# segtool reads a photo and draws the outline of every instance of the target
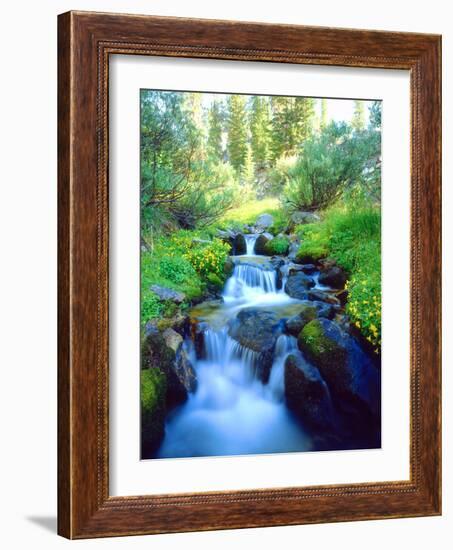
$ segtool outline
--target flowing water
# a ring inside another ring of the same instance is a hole
[[[277,273],[267,257],[254,255],[255,235],[246,235],[247,254],[234,257],[235,267],[223,290],[223,302],[204,309],[195,307],[192,314],[203,321],[203,358],[196,357],[192,342],[188,340],[186,344],[190,350],[198,381],[198,386],[185,403],[173,411],[168,418],[164,440],[157,454],[159,458],[233,455],[298,451],[306,451],[312,448],[311,440],[300,424],[287,409],[284,398],[284,365],[286,357],[297,349],[295,337],[282,334],[278,337],[275,347],[274,358],[268,383],[264,384],[256,377],[256,369],[260,354],[241,345],[229,336],[227,324],[242,309],[248,307],[260,307],[284,317],[297,312],[299,301],[291,298],[282,290],[277,290]]]

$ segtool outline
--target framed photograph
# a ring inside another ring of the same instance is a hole
[[[441,185],[441,38],[434,35],[80,12],[59,15],[58,193],[59,197],[59,494],[58,531],[67,538],[80,538],[436,515],[441,514],[440,239]]]

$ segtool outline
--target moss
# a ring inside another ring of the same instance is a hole
[[[275,237],[275,238],[267,242],[264,247],[266,254],[271,255],[282,255],[288,253],[289,243],[289,239],[286,237]]]
[[[332,351],[336,347],[332,341],[325,336],[321,325],[318,320],[312,320],[304,326],[299,336],[299,340],[304,350],[313,356],[318,356],[324,353]]]
[[[318,261],[328,255],[328,251],[327,247],[322,244],[312,243],[309,242],[301,244],[301,245],[297,253],[297,260],[301,263],[313,263]]]
[[[142,450],[142,458],[150,457],[157,449],[163,439],[166,410],[165,399],[166,401],[166,378],[163,372],[156,368],[149,368],[141,370],[140,385],[141,413],[141,428]]]

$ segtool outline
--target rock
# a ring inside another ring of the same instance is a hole
[[[151,285],[150,289],[158,296],[160,300],[165,301],[171,301],[178,304],[183,302],[185,299],[185,294],[181,292],[176,291],[172,289],[158,285]]]
[[[336,293],[336,296],[340,303],[343,308],[346,304],[348,299],[348,290],[344,289]]]
[[[309,302],[316,307],[317,311],[317,316],[319,317],[326,318],[332,320],[336,314],[336,310],[338,306],[333,305],[326,302],[318,301]]]
[[[228,257],[225,262],[224,267],[224,273],[227,277],[229,276],[233,273],[234,267],[234,261],[230,258],[232,257]]]
[[[248,349],[260,354],[257,360],[257,375],[265,384],[268,380],[273,360],[273,353],[276,341],[280,331],[279,327],[280,323],[275,313],[258,309],[247,308],[239,312],[235,319],[230,321],[228,330],[229,336]]]
[[[288,250],[288,258],[293,261],[296,259],[300,246],[300,242],[296,241],[292,241],[289,245]]]
[[[198,238],[193,238],[192,241],[193,243],[200,244],[212,244],[212,241],[210,240]]]
[[[315,223],[320,221],[320,217],[312,212],[299,211],[295,211],[291,216],[291,221],[296,225],[304,224]]]
[[[320,369],[321,374],[329,385],[329,387],[333,386],[339,393],[349,385],[351,374],[347,366],[346,338],[335,323],[326,319],[322,318],[311,321],[305,325],[298,337],[298,344],[299,348],[307,357],[307,359]]]
[[[334,305],[340,305],[339,299],[335,295],[330,292],[325,291],[317,289],[310,289],[307,294],[307,298],[308,300],[325,302]]]
[[[298,337],[298,346],[310,362],[318,368],[321,375],[326,382],[337,405],[353,419],[356,424],[364,423],[365,428],[374,422],[378,422],[380,415],[380,375],[378,370],[353,337],[342,331],[336,323],[327,319],[317,319],[306,324]]]
[[[254,252],[257,254],[266,255],[266,249],[265,247],[268,242],[274,238],[270,233],[262,233],[262,234],[258,236],[255,242]]]
[[[313,274],[317,269],[315,265],[313,264],[304,264],[300,266],[300,268],[304,273],[309,274]]]
[[[247,247],[245,238],[243,234],[242,233],[238,233],[235,237],[233,243],[233,251],[234,255],[242,255],[246,253]]]
[[[188,358],[187,354],[183,348],[183,339],[181,335],[172,328],[168,328],[162,332],[154,328],[149,328],[142,347],[142,368],[158,369],[165,375],[166,381],[166,401],[168,407],[172,407],[186,400],[189,392],[195,391],[196,386],[196,374],[193,367]]]
[[[313,280],[305,274],[301,272],[294,273],[296,274],[291,274],[288,278],[284,289],[287,294],[291,297],[302,300],[306,299],[308,290],[315,285]]]
[[[334,423],[333,407],[328,388],[318,369],[309,363],[300,355],[291,354],[286,358],[284,369],[285,392],[286,402],[288,406],[309,428],[316,429],[330,429]]]
[[[266,213],[262,213],[257,219],[255,223],[256,230],[259,231],[263,231],[267,229],[274,224],[274,219],[272,215]]]
[[[302,329],[306,324],[312,320],[317,318],[318,314],[318,309],[314,304],[310,303],[305,303],[298,314],[293,316],[286,320],[285,325],[286,331],[294,336],[298,336]]]
[[[328,269],[321,272],[318,280],[320,284],[334,288],[339,289],[343,289],[347,279],[345,272],[337,266],[333,266]]]

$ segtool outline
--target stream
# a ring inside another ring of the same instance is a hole
[[[284,361],[290,353],[298,353],[296,337],[281,333],[276,341],[272,365],[267,383],[263,383],[257,375],[259,353],[245,347],[228,335],[228,324],[243,308],[258,308],[275,313],[282,319],[298,313],[301,301],[290,297],[284,291],[285,281],[278,285],[277,271],[268,257],[254,254],[254,246],[257,235],[246,235],[247,254],[232,257],[234,264],[233,273],[226,282],[222,296],[223,300],[205,303],[192,309],[191,314],[202,325],[203,353],[196,355],[194,343],[188,337],[184,342],[197,376],[198,384],[195,392],[189,394],[188,400],[170,413],[167,419],[164,439],[156,454],[156,458],[236,455],[304,451],[313,450],[313,442],[309,433],[286,406],[284,391]],[[317,283],[317,272],[311,276],[315,283],[315,289],[326,289]]]

